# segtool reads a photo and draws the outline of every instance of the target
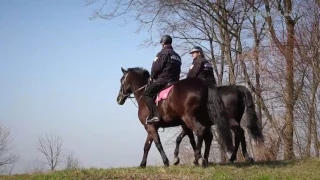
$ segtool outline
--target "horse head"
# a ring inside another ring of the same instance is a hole
[[[121,84],[119,92],[117,99],[117,101],[119,105],[123,105],[128,97],[132,94],[134,94],[138,91],[142,90],[146,85],[150,76],[149,72],[146,70],[142,68],[137,67],[135,68],[129,68],[126,70],[121,67],[121,72],[122,70],[123,75],[120,80],[120,84]]]
[[[119,105],[123,105],[128,97],[130,96],[132,92],[131,83],[129,82],[130,78],[129,76],[128,78],[129,72],[121,67],[121,72],[122,70],[123,75],[120,80],[120,89],[117,97],[117,101]]]

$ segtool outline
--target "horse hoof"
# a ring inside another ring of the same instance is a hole
[[[180,161],[179,157],[175,157],[173,160],[173,164],[176,165],[177,165],[181,162]]]
[[[197,166],[198,164],[198,162],[195,158],[192,162],[192,165]]]
[[[166,167],[169,167],[169,161],[167,159],[164,163],[165,168]]]
[[[146,164],[142,164],[141,163],[140,168],[145,168],[146,166]]]
[[[247,158],[246,159],[247,164],[248,163],[253,164],[254,162],[253,158],[249,157]]]
[[[234,162],[234,160],[229,159],[228,162],[228,164],[233,164]]]
[[[198,160],[198,163],[200,166],[205,168],[206,166],[207,168],[207,163],[205,159],[201,158]]]

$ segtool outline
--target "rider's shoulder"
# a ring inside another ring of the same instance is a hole
[[[209,61],[204,58],[201,58],[199,62],[202,64],[204,64],[211,63]]]

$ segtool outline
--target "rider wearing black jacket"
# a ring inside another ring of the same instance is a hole
[[[157,55],[153,62],[151,70],[151,76],[149,80],[150,83],[148,87],[144,92],[143,96],[145,100],[146,104],[150,111],[150,114],[147,119],[147,123],[156,122],[160,120],[160,116],[154,101],[154,96],[169,83],[175,82],[179,80],[181,69],[181,59],[179,55],[174,51],[172,45],[171,47],[172,42],[172,38],[168,35],[163,35],[160,42],[162,45],[162,49]]]
[[[206,60],[203,53],[202,48],[198,46],[195,46],[190,52],[189,54],[192,54],[193,60],[193,62],[191,66],[187,75],[187,78],[199,78],[205,81],[208,86],[213,87],[211,86],[216,86],[216,82],[213,71],[213,68],[209,61]]]

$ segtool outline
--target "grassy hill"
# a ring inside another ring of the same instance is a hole
[[[32,179],[98,179],[102,180],[109,179],[164,179],[188,179],[192,180],[199,179],[270,179],[320,179],[320,159],[309,160],[269,162],[264,163],[258,162],[252,165],[241,163],[236,163],[232,165],[222,165],[214,164],[205,169],[199,167],[195,167],[183,165],[175,166],[171,166],[167,168],[161,166],[159,167],[148,167],[144,169],[138,168],[126,168],[104,169],[81,169],[65,171],[57,171],[52,173],[40,174],[29,174],[6,176],[0,176],[1,180]]]

